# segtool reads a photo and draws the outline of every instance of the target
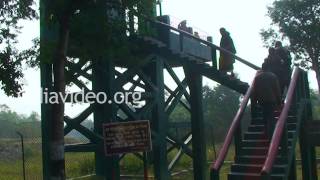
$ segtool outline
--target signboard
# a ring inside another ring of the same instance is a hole
[[[151,142],[150,125],[148,120],[140,120],[138,121],[126,122],[108,123],[103,125],[104,141],[105,153],[107,156],[116,154],[120,154],[134,152],[143,152],[151,150]]]

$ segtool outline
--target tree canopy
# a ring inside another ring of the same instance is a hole
[[[20,20],[32,19],[37,18],[37,13],[34,7],[34,0],[2,0],[0,3],[0,86],[3,91],[8,95],[17,97],[22,89],[22,83],[21,79],[23,78],[22,65],[22,60],[20,57],[20,51],[16,47],[17,41],[17,37],[22,27],[18,25]]]
[[[123,55],[130,53],[125,47],[123,38],[116,38],[112,32],[110,26],[105,20],[107,14],[106,11],[97,11],[97,7],[100,10],[106,6],[105,0],[89,1],[75,1],[71,0],[67,1],[59,0],[57,1],[47,1],[47,10],[46,25],[54,25],[59,22],[66,11],[72,14],[71,24],[71,40],[68,55],[72,57],[77,56],[83,60],[92,60],[92,55],[104,55],[117,54],[113,51],[121,51]],[[22,65],[25,63],[32,67],[38,66],[40,60],[39,55],[39,40],[34,40],[34,46],[29,49],[22,51],[15,48],[18,42],[17,37],[20,33],[22,27],[18,24],[20,20],[32,20],[38,18],[38,14],[34,0],[4,0],[0,2],[0,87],[7,95],[17,97],[22,90],[23,86],[23,77],[24,77]],[[139,13],[146,15],[154,14],[154,1],[146,0],[121,0],[109,1],[115,3],[120,2],[123,9],[139,10]],[[43,53],[46,58],[41,58],[47,60],[52,58],[57,42],[47,42],[48,53]],[[100,47],[96,46],[97,42]],[[110,46],[111,43],[115,46]],[[119,32],[114,30],[115,33]],[[113,24],[113,29],[115,24]],[[91,42],[95,44],[94,46]]]
[[[289,40],[289,47],[291,51],[295,54],[295,62],[301,66],[305,68],[312,68],[316,72],[318,83],[319,88],[320,86],[319,61],[320,53],[320,33],[319,29],[320,25],[320,1],[316,0],[300,1],[278,0],[273,3],[268,9],[268,15],[272,21],[271,27],[262,31],[261,34],[263,39],[267,46],[271,46],[277,40],[282,40],[286,39]]]
[[[214,140],[218,142],[222,142],[238,109],[240,104],[240,94],[224,86],[220,85],[213,88],[211,88],[208,86],[204,86],[203,91],[203,102],[204,118],[206,125],[206,135],[208,142],[212,142]],[[190,114],[182,105],[178,105],[170,116],[170,122],[190,122]],[[246,125],[249,121],[248,114],[245,114],[243,121]]]
[[[0,126],[2,129],[0,132],[0,138],[16,138],[17,136],[16,131],[17,131],[21,132],[24,136],[25,137],[41,137],[40,118],[39,114],[35,112],[33,112],[29,115],[28,116],[19,114],[12,110],[6,105],[1,105],[0,103]]]

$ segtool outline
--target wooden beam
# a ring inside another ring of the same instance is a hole
[[[206,180],[207,168],[206,161],[207,163],[206,154],[206,146],[205,135],[204,133],[205,129],[203,113],[203,106],[202,101],[203,97],[202,92],[202,76],[198,72],[194,71],[191,65],[188,64],[184,66],[185,74],[188,84],[190,92],[191,119],[192,139],[193,160],[194,176],[194,180]]]

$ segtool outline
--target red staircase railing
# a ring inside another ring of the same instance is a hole
[[[255,81],[253,81],[251,85],[247,91],[241,103],[240,107],[235,116],[229,129],[227,134],[223,145],[220,151],[217,159],[213,163],[211,167],[211,178],[214,179],[219,179],[219,171],[223,164],[229,149],[230,145],[235,134],[238,128],[240,128],[241,122],[240,124],[243,115],[247,106],[249,100],[253,91]]]
[[[280,147],[281,141],[283,138],[283,134],[284,132],[289,110],[294,98],[294,94],[296,87],[297,82],[301,71],[297,66],[294,70],[291,80],[290,84],[286,98],[285,104],[275,127],[275,128],[270,145],[265,162],[261,171],[261,175],[265,177],[269,176],[271,172],[275,160],[277,156],[279,147]],[[285,148],[287,147],[282,147]]]

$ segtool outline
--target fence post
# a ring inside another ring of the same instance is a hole
[[[21,133],[18,131],[15,132],[19,135],[21,141],[21,145],[22,157],[22,161],[23,175],[23,180],[26,180],[25,167],[25,161],[24,146],[24,139],[22,133]]]

